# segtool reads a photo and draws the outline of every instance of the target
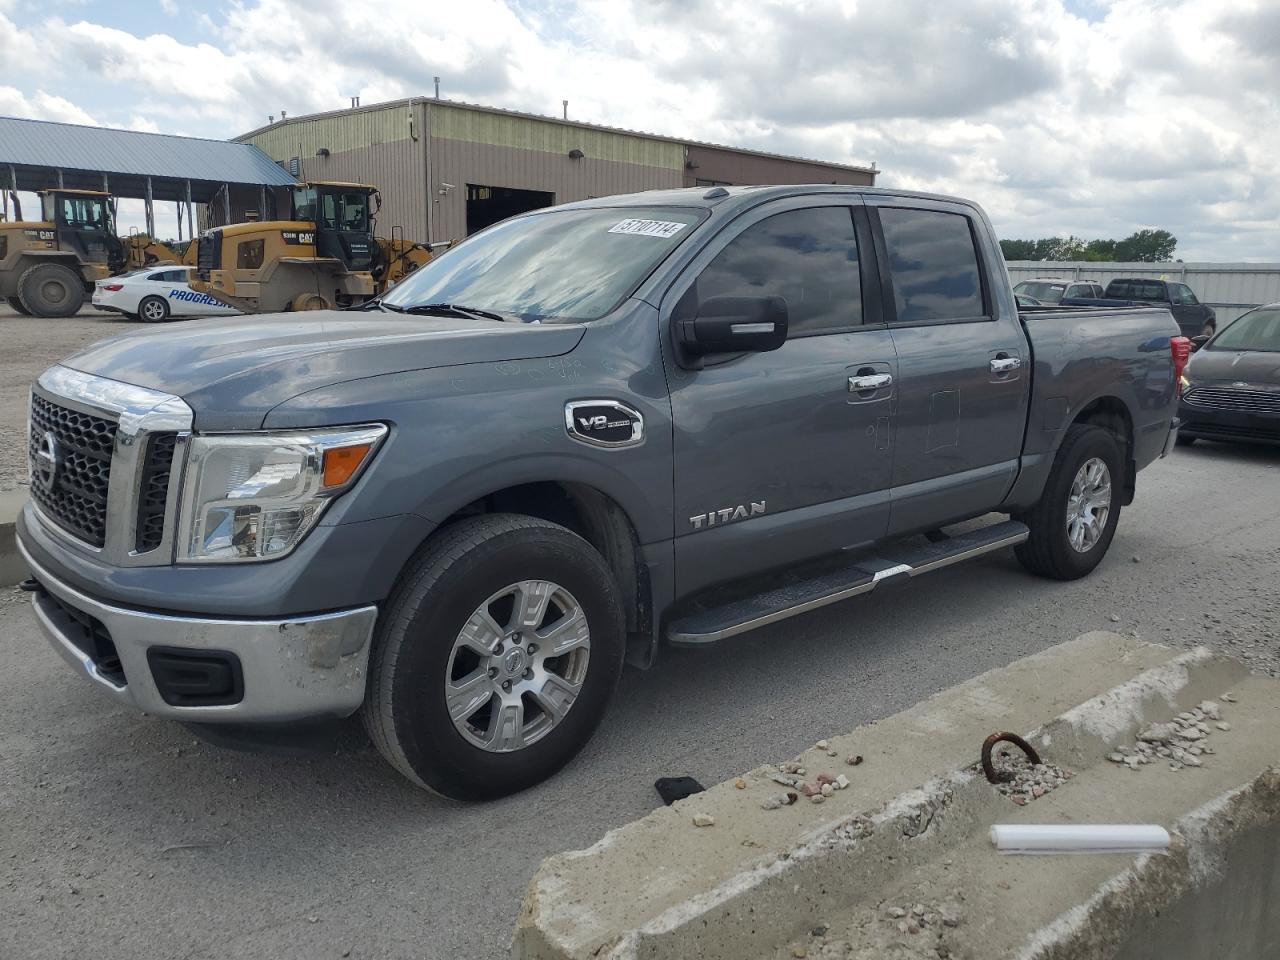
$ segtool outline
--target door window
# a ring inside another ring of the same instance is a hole
[[[776,214],[745,229],[724,248],[698,277],[687,303],[691,304],[723,296],[780,296],[787,302],[790,336],[813,335],[848,329],[862,324],[861,284],[857,245],[850,208],[833,206],[798,210]]]
[[[978,257],[969,220],[963,215],[936,211],[882,206],[879,212],[889,263],[899,324],[979,318],[985,315],[982,283]]]
[[[1177,293],[1177,298],[1176,302],[1181,305],[1186,305],[1190,306],[1199,305],[1199,302],[1189,287],[1184,284],[1177,284],[1175,288]]]

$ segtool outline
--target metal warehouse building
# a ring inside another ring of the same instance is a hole
[[[769,183],[833,183],[872,185],[876,169],[807,160],[431,98],[415,98],[281,120],[235,139],[256,146],[301,179],[367,182],[380,188],[384,205],[379,217],[380,234],[402,225],[406,238],[433,242],[459,239],[507,216],[557,203],[642,190],[688,186]]]

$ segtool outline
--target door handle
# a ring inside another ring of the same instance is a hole
[[[887,373],[859,376],[849,376],[848,381],[848,388],[850,392],[858,392],[883,389],[892,385],[893,381],[892,375]]]
[[[1021,359],[1018,357],[999,357],[990,360],[990,368],[993,373],[1006,373],[1021,368]]]

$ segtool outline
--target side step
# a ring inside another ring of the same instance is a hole
[[[1030,534],[1024,523],[1010,520],[951,537],[923,544],[904,543],[895,548],[893,558],[865,558],[837,570],[684,616],[668,624],[666,634],[669,643],[680,646],[697,646],[715,642],[874,590],[882,581],[901,576],[912,577],[1024,542]]]

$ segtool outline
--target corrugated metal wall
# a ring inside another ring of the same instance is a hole
[[[1013,283],[1038,277],[1077,278],[1105,283],[1117,277],[1146,277],[1186,283],[1200,300],[1215,308],[1220,327],[1255,306],[1280,300],[1280,263],[1214,263],[1210,262],[1160,263],[1009,261],[1007,266]]]
[[[684,148],[679,144],[575,127],[567,124],[458,109],[429,103],[426,116],[430,147],[428,169],[431,212],[431,241],[460,240],[466,236],[466,184],[553,192],[556,203],[645,190],[682,187]],[[574,148],[586,155],[578,160],[567,156]]]
[[[688,167],[684,175],[685,186],[693,186],[699,181],[710,181],[735,185],[829,183],[857,185],[873,185],[874,175],[869,172],[855,171],[808,161],[754,155],[702,145],[690,144],[687,148]]]
[[[246,138],[243,142],[255,144],[276,162],[292,157],[312,158],[322,146],[335,154],[373,145],[409,140],[415,133],[414,124],[421,121],[411,105],[402,102],[391,106],[363,108],[317,116],[267,127]]]

